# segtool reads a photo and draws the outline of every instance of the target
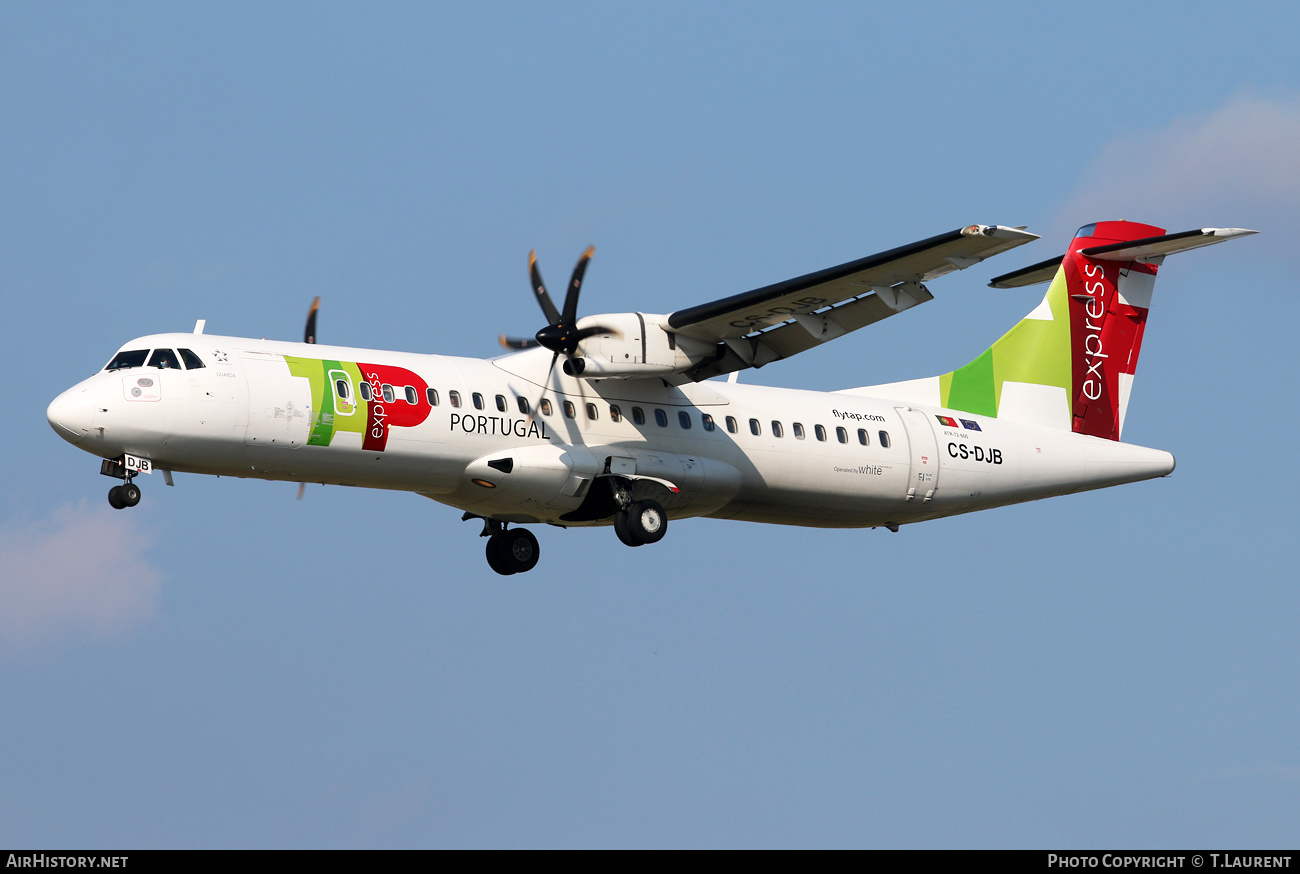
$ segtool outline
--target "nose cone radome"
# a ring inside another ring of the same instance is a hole
[[[88,390],[79,386],[68,390],[56,397],[47,408],[47,418],[51,426],[60,437],[75,445],[81,442],[90,434],[96,410]]]

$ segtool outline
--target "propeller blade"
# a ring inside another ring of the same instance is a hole
[[[551,378],[560,354],[557,350],[553,355],[551,363],[544,381],[542,391],[537,400],[532,406],[527,421],[528,425],[532,425],[541,408],[541,402],[544,397],[546,391],[550,386]]]
[[[573,335],[577,342],[580,342],[588,337],[605,334],[609,334],[621,337],[621,332],[616,329],[598,325],[594,325],[573,332]]]
[[[302,500],[304,495],[306,482],[300,482],[297,493],[297,500]]]
[[[312,302],[306,322],[304,337],[304,342],[310,344],[316,344],[317,322],[317,317],[320,301],[320,297],[316,296]]]
[[[542,280],[537,264],[535,250],[531,250],[529,254],[529,270],[532,287],[549,325],[560,323],[560,314],[551,299]]]
[[[589,246],[579,259],[574,269],[568,291],[566,295],[561,322],[566,326],[572,326],[576,320],[579,293],[583,278],[590,260],[595,250],[595,246]]]
[[[540,345],[535,339],[529,339],[513,338],[503,335],[499,335],[499,344],[505,348],[513,350],[521,350],[536,347]]]

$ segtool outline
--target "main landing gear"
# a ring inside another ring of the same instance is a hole
[[[610,494],[614,504],[618,509],[613,516],[615,533],[621,542],[631,548],[657,542],[663,538],[667,530],[668,519],[662,505],[651,499],[634,500],[634,484],[623,478],[610,478]]]
[[[540,546],[535,536],[529,530],[522,528],[506,529],[506,523],[485,518],[481,536],[487,537],[486,556],[489,565],[497,574],[510,575],[530,571],[535,567],[540,557]],[[467,512],[461,519],[482,518]]]
[[[657,542],[666,534],[668,520],[663,508],[658,502],[651,500],[643,500],[630,503],[614,515],[615,532],[621,542],[630,547],[634,547]]]
[[[530,571],[536,566],[540,557],[540,546],[532,532],[524,528],[507,528],[507,523],[466,512],[461,520],[482,519],[484,526],[480,536],[487,537],[485,553],[488,563],[492,570],[501,575],[511,575]],[[656,501],[647,499],[636,501],[630,500],[630,489],[619,489],[614,491],[614,499],[620,507],[613,515],[615,533],[621,542],[632,547],[658,542],[666,535],[668,520],[665,509]]]
[[[501,531],[489,537],[486,549],[486,555],[490,567],[499,574],[508,575],[527,572],[535,567],[540,557],[540,547],[536,538],[528,529],[516,528]]]

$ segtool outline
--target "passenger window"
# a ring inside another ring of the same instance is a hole
[[[705,431],[710,432],[715,431],[715,424],[711,414],[701,414],[702,425]]]
[[[646,419],[643,409],[635,405],[632,409],[634,425],[645,425]]]
[[[331,370],[328,375],[332,378],[336,394],[335,413],[342,416],[351,416],[355,411],[355,403],[352,396],[352,390],[350,380],[345,372],[337,370]]]
[[[586,403],[586,412],[588,420],[595,421],[598,417],[598,411],[596,405],[593,403]]]
[[[542,414],[549,417],[553,412],[551,401],[547,398],[542,398],[540,402],[540,410]]]
[[[620,408],[616,405],[610,405],[610,417],[612,422],[620,422],[622,419],[622,414]]]
[[[794,437],[801,440],[806,436],[803,425],[797,422],[792,425]]]
[[[869,445],[869,439],[868,432],[864,429],[858,429],[857,433],[859,442],[861,445],[865,446]]]
[[[179,353],[186,369],[191,370],[204,368],[204,364],[192,350],[186,349],[178,349]]]
[[[570,419],[574,419],[576,414],[574,404],[568,400],[563,401],[563,407],[565,416]]]
[[[755,436],[761,436],[761,426],[759,422],[756,418],[750,418],[749,423],[751,433]]]
[[[476,392],[472,394],[472,400],[475,409],[482,410],[485,408],[485,402],[482,394]]]
[[[886,449],[890,448],[890,438],[887,431],[882,430],[878,432],[879,440],[881,447]]]
[[[842,426],[836,428],[837,438],[839,443],[844,444],[848,444],[848,437],[846,429]]]
[[[163,369],[180,369],[180,365],[174,352],[169,349],[158,349],[153,352],[149,359],[148,366]]]
[[[430,406],[439,406],[439,395],[435,388],[426,388],[426,397]]]
[[[418,395],[416,389],[412,386],[406,386],[404,391],[407,404],[414,405],[418,404]]]
[[[496,407],[499,412],[507,412],[508,408],[504,395],[497,394],[495,398]]]
[[[780,438],[783,436],[783,427],[779,421],[773,420],[771,423],[773,437]]]
[[[827,433],[825,428],[822,425],[818,424],[814,426],[815,435],[817,440],[823,442],[827,441]]]
[[[654,414],[657,425],[661,427],[667,427],[668,423],[668,418],[666,412],[662,409],[656,408]]]
[[[119,352],[105,368],[105,370],[110,371],[144,366],[149,350],[134,350],[130,351]]]
[[[462,403],[460,393],[454,389],[448,392],[450,405],[454,408],[460,408]]]
[[[365,382],[359,383],[359,394],[362,400],[369,402],[373,399],[371,388],[369,384]]]
[[[520,413],[524,415],[528,415],[530,411],[530,406],[528,400],[522,396],[517,396],[517,407]]]
[[[738,433],[738,424],[736,419],[731,416],[726,416],[726,426],[728,432],[734,434]]]
[[[679,411],[678,414],[679,424],[682,429],[687,430],[691,429],[691,421],[689,413],[685,411]]]
[[[381,384],[382,397],[385,402],[392,403],[395,398],[393,387],[389,384]]]

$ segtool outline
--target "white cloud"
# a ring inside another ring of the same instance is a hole
[[[1164,226],[1172,232],[1205,226],[1246,227],[1263,232],[1255,243],[1275,252],[1295,249],[1288,238],[1300,228],[1300,99],[1272,100],[1240,96],[1208,115],[1180,118],[1159,129],[1125,135],[1111,143],[1083,173],[1081,182],[1060,212],[1055,233],[1071,234],[1076,227],[1091,221],[1121,218]]]
[[[148,540],[128,512],[91,510],[83,506],[61,508],[43,521],[0,528],[0,641],[7,648],[26,648],[60,638],[79,637],[105,638],[116,636],[153,616],[156,609],[161,574],[143,556]]]

